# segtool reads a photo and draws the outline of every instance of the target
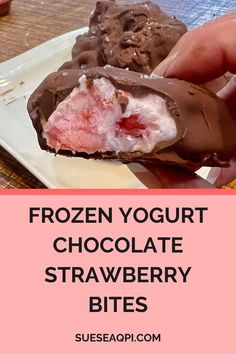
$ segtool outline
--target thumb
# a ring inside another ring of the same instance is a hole
[[[232,13],[218,18],[218,19],[211,21],[200,27],[186,33],[172,50],[169,55],[154,71],[157,75],[167,77],[174,77],[195,83],[201,84],[214,79],[229,71],[236,74],[236,28],[235,24],[236,18],[236,12]]]
[[[164,166],[158,165],[158,166],[146,163],[142,164],[146,171],[142,169],[138,169],[137,164],[132,163],[128,165],[129,168],[142,183],[147,187],[153,189],[153,188],[184,189],[211,189],[216,188],[214,185],[203,179],[197,175],[193,172],[189,171],[177,166]],[[147,170],[150,172],[153,177],[147,174]]]
[[[236,76],[234,75],[229,82],[222,90],[218,92],[218,96],[222,98],[225,102],[233,118],[236,119],[236,103],[235,105],[236,99]]]
[[[236,157],[231,160],[231,164],[230,168],[212,168],[207,178],[207,180],[210,182],[208,183],[213,183],[219,188],[233,181],[236,177]]]

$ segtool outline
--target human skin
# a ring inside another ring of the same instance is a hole
[[[153,71],[160,76],[178,78],[198,84],[204,84],[211,80],[218,78],[227,72],[231,72],[232,74],[236,74],[236,11],[209,22],[198,28],[188,32],[184,35],[173,49],[167,58]],[[236,178],[236,151],[235,158],[232,159],[230,168],[213,168],[209,176],[209,181],[214,182],[216,187],[220,187]],[[236,119],[236,76],[233,76],[228,85],[217,94],[224,100],[228,107],[232,117]],[[193,188],[203,188],[201,180],[196,181],[193,176],[193,181],[189,181],[187,188],[191,188],[191,183]],[[161,173],[157,172],[159,167],[150,167],[152,172],[160,177]]]

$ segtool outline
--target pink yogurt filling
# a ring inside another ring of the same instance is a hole
[[[168,140],[175,137],[177,133],[175,122],[167,110],[165,100],[156,95],[150,94],[141,98],[135,98],[129,93],[122,91],[117,92],[109,80],[103,78],[94,80],[92,86],[87,88],[87,80],[84,75],[79,80],[80,86],[75,88],[69,96],[57,106],[57,109],[53,112],[48,121],[43,127],[44,131],[43,135],[47,142],[47,145],[56,150],[69,150],[73,152],[85,152],[89,154],[97,152],[116,151],[128,152],[141,151],[145,153],[151,152],[157,143]],[[121,106],[117,97],[117,93],[125,98],[128,103],[125,112],[122,112]]]

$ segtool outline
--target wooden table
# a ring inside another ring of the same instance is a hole
[[[32,48],[47,40],[64,33],[87,25],[89,16],[94,7],[96,0],[13,0],[11,14],[0,19],[0,62],[7,60]],[[190,29],[205,22],[210,19],[228,12],[236,10],[236,1],[202,0],[160,0],[156,2],[170,15],[175,15],[186,23]],[[0,188],[45,188],[41,183],[4,150],[0,147]],[[138,1],[129,1],[129,3]]]

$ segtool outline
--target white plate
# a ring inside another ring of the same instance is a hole
[[[145,188],[143,184],[134,176],[126,166],[118,163],[98,161],[88,161],[76,158],[68,158],[54,155],[43,151],[39,148],[35,132],[33,128],[26,109],[27,100],[30,95],[43,79],[50,73],[57,70],[60,65],[71,58],[71,49],[75,41],[76,36],[85,32],[87,28],[81,29],[68,33],[49,41],[33,49],[4,63],[0,64],[0,144],[32,173],[49,188],[135,188]],[[203,169],[201,174],[205,177],[207,175],[208,169]],[[144,174],[149,174],[139,167],[138,172]]]

